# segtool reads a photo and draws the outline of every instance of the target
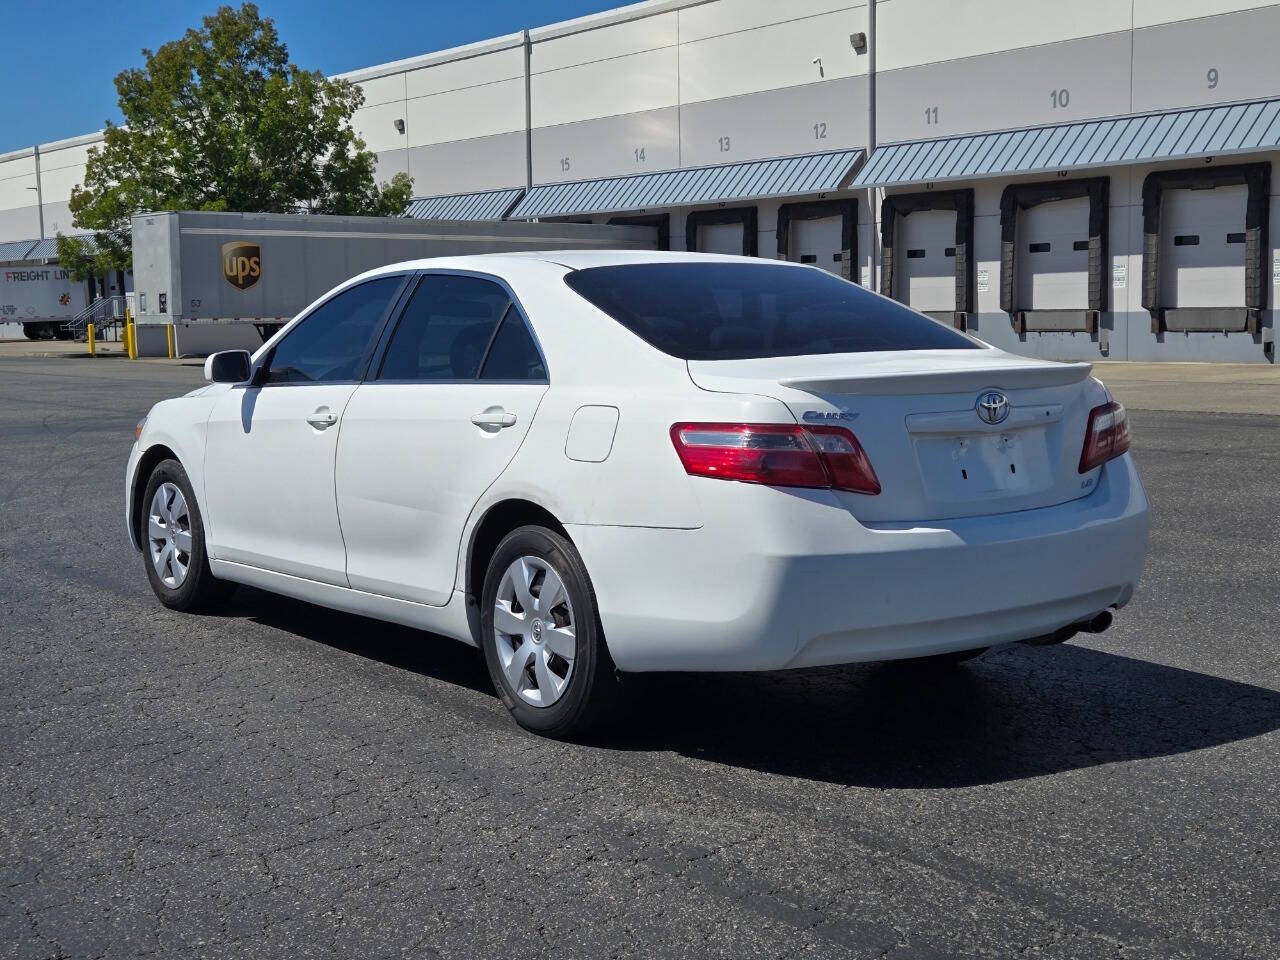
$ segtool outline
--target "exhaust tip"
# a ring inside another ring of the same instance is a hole
[[[1087,621],[1083,621],[1080,625],[1080,629],[1088,633],[1099,634],[1107,630],[1113,623],[1113,614],[1108,610],[1104,610]]]

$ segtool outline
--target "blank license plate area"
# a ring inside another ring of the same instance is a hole
[[[954,502],[995,499],[1002,496],[1025,495],[1053,487],[1053,471],[1048,451],[1046,429],[1028,428],[1001,432],[958,435],[934,434],[916,436],[915,443],[925,489],[929,496],[939,501]]]

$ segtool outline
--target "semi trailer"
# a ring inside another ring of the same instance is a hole
[[[140,355],[164,355],[172,347],[178,356],[198,356],[225,349],[255,349],[283,324],[339,282],[374,267],[414,259],[465,254],[566,249],[651,249],[657,244],[652,230],[636,226],[498,221],[491,222],[313,215],[206,212],[168,212],[137,215],[132,219],[136,344]]]
[[[63,329],[64,325],[82,313],[87,305],[87,284],[72,280],[66,270],[56,264],[40,265],[9,265],[0,270],[0,333],[16,334],[19,328],[27,338],[35,340],[67,339],[72,335]]]

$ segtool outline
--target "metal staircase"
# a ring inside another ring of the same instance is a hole
[[[95,335],[97,339],[119,339],[120,328],[125,321],[126,311],[126,297],[122,295],[98,298],[78,315],[63,325],[62,329],[70,338],[82,341],[87,339],[87,326],[92,322],[95,327]]]

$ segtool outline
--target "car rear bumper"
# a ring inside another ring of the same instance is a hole
[[[611,655],[622,670],[762,670],[923,656],[1039,637],[1130,600],[1147,553],[1149,505],[1131,459],[1127,455],[1106,465],[1095,490],[1086,497],[1052,507],[991,516],[912,524],[860,524],[825,491],[786,490],[706,479],[695,480],[706,523],[694,530],[574,525],[569,528],[592,578]]]

